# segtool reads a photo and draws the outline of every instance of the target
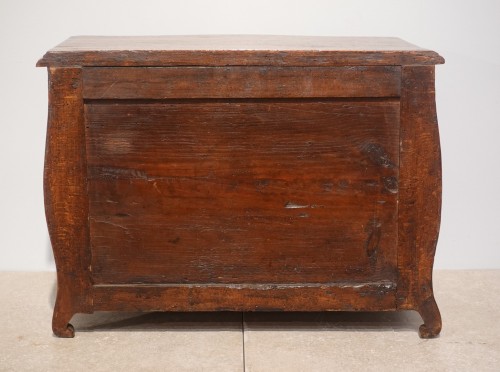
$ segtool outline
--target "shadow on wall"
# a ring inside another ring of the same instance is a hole
[[[54,272],[54,277],[50,292],[49,297],[49,306],[53,309],[54,309],[56,300],[57,292],[57,279],[55,274]]]
[[[52,248],[51,244],[50,239],[47,234],[46,241],[46,262],[48,266],[54,270],[55,270],[55,263]]]
[[[51,244],[50,239],[47,235],[45,248],[46,250],[46,260],[47,266],[55,271],[55,262]],[[57,290],[57,283],[56,276],[54,273],[54,279],[50,293],[49,298],[49,304],[51,308],[54,308],[56,298]]]

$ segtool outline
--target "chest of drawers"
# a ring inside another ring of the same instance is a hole
[[[271,36],[169,36],[161,37],[73,37],[48,52],[37,64],[49,68],[49,111],[44,179],[46,216],[57,269],[58,287],[52,330],[60,337],[72,337],[75,331],[69,323],[73,314],[100,311],[361,311],[418,310],[424,321],[419,335],[430,338],[440,333],[441,319],[432,291],[432,266],[439,229],[441,197],[441,165],[434,92],[434,65],[444,62],[438,54],[392,38],[277,37]]]

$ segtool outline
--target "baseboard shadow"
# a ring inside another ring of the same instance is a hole
[[[248,312],[244,313],[236,312],[135,312],[131,313],[121,312],[97,312],[93,314],[76,314],[71,322],[78,332],[109,331],[148,331],[152,332],[173,331],[217,331],[249,329],[253,331],[268,331],[272,330],[281,331],[337,331],[382,332],[413,331],[417,330],[422,321],[418,313],[411,311],[401,311],[399,312]]]

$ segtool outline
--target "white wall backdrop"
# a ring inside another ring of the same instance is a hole
[[[418,45],[436,50],[446,58],[446,64],[437,67],[437,103],[442,143],[444,183],[442,225],[436,260],[436,268],[500,268],[500,0],[459,1],[445,0],[406,1],[402,0],[306,0],[258,0],[248,1],[226,0],[197,1],[133,0],[43,0],[0,0],[0,244],[0,270],[53,270],[54,266],[43,212],[42,175],[47,109],[47,81],[45,69],[35,69],[35,62],[47,50],[71,35],[221,34],[277,34],[375,36],[397,36]]]

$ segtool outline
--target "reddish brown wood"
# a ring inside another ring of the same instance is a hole
[[[74,337],[74,331],[69,321],[76,312],[92,312],[92,304],[88,220],[88,208],[84,125],[82,92],[81,69],[73,68],[49,68],[49,108],[44,177],[45,213],[57,269],[58,286],[52,324],[54,333],[61,337]]]
[[[53,321],[54,334],[64,337],[74,336],[69,320],[75,312],[142,310],[206,311],[211,310],[255,311],[262,310],[417,310],[423,317],[420,337],[435,337],[442,327],[432,288],[432,266],[439,229],[441,194],[441,170],[434,90],[434,64],[444,62],[440,56],[397,39],[260,37],[154,37],[150,38],[74,37],[48,53],[39,63],[49,67],[49,113],[44,185],[47,221],[58,272],[58,291]]]
[[[207,66],[319,66],[414,65],[436,64],[444,63],[444,59],[435,52],[415,46],[398,38],[372,37],[326,37],[251,35],[212,35],[196,36],[84,36],[72,37],[51,50],[38,62],[38,66]]]
[[[397,66],[313,67],[290,68],[276,67],[260,67],[249,66],[220,68],[212,67],[135,68],[94,68],[90,67],[83,70],[84,82],[84,98],[93,99],[135,99],[196,98],[285,98],[310,97],[396,97],[400,95],[400,84],[401,68]]]
[[[398,307],[404,309],[414,309],[420,312],[424,322],[420,330],[421,337],[428,338],[437,336],[441,329],[441,317],[434,298],[432,284],[432,270],[440,223],[441,195],[441,161],[438,126],[435,105],[434,66],[404,66],[402,80],[401,113],[400,197],[399,214],[399,238],[398,257],[400,277],[398,281]]]
[[[315,284],[307,283],[282,285],[278,284],[269,284],[217,285],[213,284],[133,285],[122,286],[116,285],[95,285],[94,290],[94,307],[96,311],[134,311],[146,309],[153,311],[297,311],[306,310],[310,311],[380,311],[395,310],[395,282],[386,281],[365,283],[355,283],[351,281],[346,283],[325,283]]]
[[[333,281],[394,279],[396,271],[397,217],[397,182],[392,186],[388,180],[397,180],[399,143],[399,101],[370,102],[300,101],[266,101],[232,103],[220,102],[141,104],[86,104],[88,160],[90,178],[90,209],[93,273],[95,283],[198,283],[292,283]]]

